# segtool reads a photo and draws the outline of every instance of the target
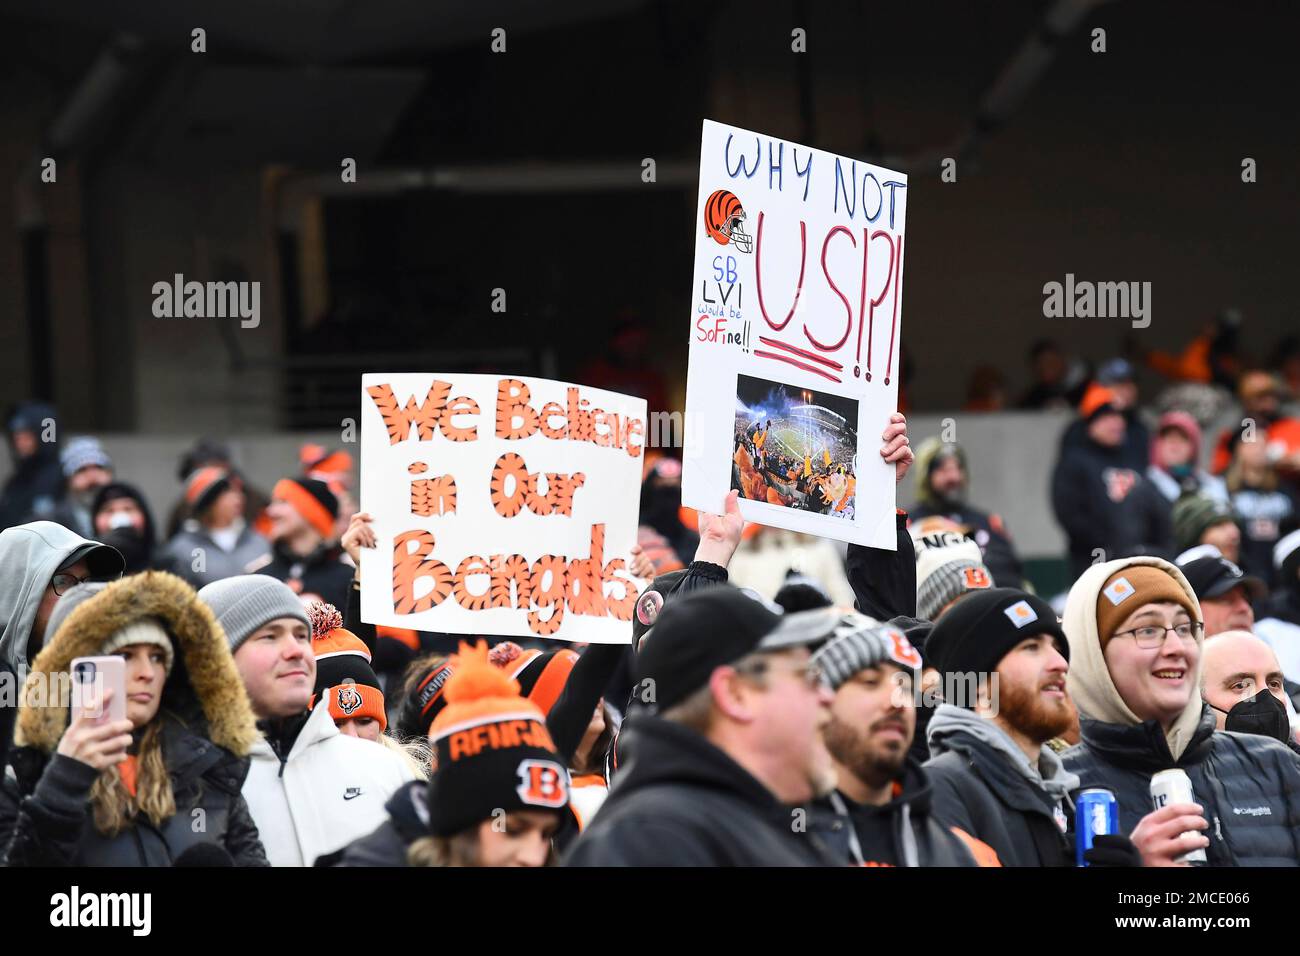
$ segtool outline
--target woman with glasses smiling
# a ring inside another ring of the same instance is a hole
[[[1104,787],[1117,797],[1121,833],[1130,834],[1146,865],[1179,865],[1188,852],[1204,847],[1209,866],[1300,864],[1300,758],[1282,742],[1266,736],[1217,731],[1214,711],[1202,700],[1200,690],[1204,629],[1200,606],[1190,584],[1176,566],[1156,557],[1132,557],[1094,566],[1081,576],[1068,595],[1063,624],[1072,651],[1068,688],[1080,712],[1082,742],[1064,754],[1065,768],[1081,777],[1081,788]],[[1170,804],[1152,812],[1151,779],[1156,772],[1183,769],[1191,781],[1194,803]]]

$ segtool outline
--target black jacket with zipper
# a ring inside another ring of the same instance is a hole
[[[626,759],[607,800],[563,860],[567,866],[823,866],[843,864],[819,838],[799,825],[803,810],[781,804],[769,790],[720,749],[695,732],[658,717],[638,713],[625,725],[624,732],[629,738]]]
[[[1133,726],[1081,719],[1082,742],[1061,755],[1066,768],[1081,777],[1081,787],[1105,787],[1117,797],[1121,833],[1131,833],[1141,819],[1153,810],[1149,781],[1156,772],[1178,767],[1190,777],[1195,801],[1203,807],[1208,829],[1207,865],[1216,866],[1300,866],[1300,758],[1289,747],[1269,737],[1216,730],[1213,711],[1205,704],[1197,729],[1181,757],[1175,762],[1160,724],[1155,720]]]
[[[1074,864],[1073,835],[1063,831],[1056,811],[1060,805],[1048,793],[1033,784],[1012,766],[1007,756],[972,735],[957,731],[945,736],[939,753],[924,765],[932,784],[935,811],[942,819],[992,847],[1004,867],[1070,866]],[[1069,813],[1060,807],[1069,828]]]
[[[4,835],[3,863],[7,866],[171,866],[183,852],[201,843],[222,845],[237,866],[268,866],[255,824],[240,793],[249,763],[167,717],[163,729],[162,748],[176,803],[176,812],[158,826],[140,814],[121,832],[109,838],[95,828],[88,798],[99,772],[79,761],[59,754],[49,757],[35,747],[19,748],[11,753],[12,776],[7,776],[0,791],[0,834]]]
[[[846,863],[864,866],[916,867],[948,866],[967,867],[978,865],[975,858],[962,839],[932,814],[931,787],[926,773],[918,763],[908,757],[892,798],[880,806],[856,803],[841,792],[814,802],[809,813],[809,831],[815,834]]]

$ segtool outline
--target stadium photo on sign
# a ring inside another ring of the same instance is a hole
[[[852,520],[855,499],[858,401],[742,374],[737,379],[731,488],[739,490],[744,498],[783,507]]]

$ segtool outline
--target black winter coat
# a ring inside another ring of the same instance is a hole
[[[896,532],[897,550],[893,552],[881,549],[849,544],[846,557],[847,578],[855,596],[855,606],[861,613],[883,621],[900,615],[916,617],[916,560],[914,546],[907,527],[908,513],[898,510],[896,514]]]
[[[99,772],[79,761],[57,754],[50,758],[34,747],[19,748],[11,756],[13,776],[7,776],[0,790],[0,834],[7,836],[3,859],[5,866],[171,866],[183,852],[201,843],[223,846],[237,866],[268,866],[256,827],[240,792],[248,769],[248,758],[238,758],[171,719],[164,726],[162,747],[176,802],[177,812],[157,827],[142,815],[115,837],[104,836],[94,826],[88,796]]]
[[[797,826],[800,810],[781,804],[769,790],[722,751],[696,733],[658,717],[638,713],[625,724],[624,733],[629,737],[626,760],[606,801],[564,858],[567,866],[812,866],[841,865],[817,835]]]
[[[1050,867],[1074,865],[1071,808],[1059,805],[1048,793],[1035,786],[1012,766],[1007,756],[971,735],[955,732],[943,739],[947,750],[924,764],[932,783],[934,814],[995,849],[1003,866]],[[1059,820],[1064,820],[1068,831],[1063,831]]]
[[[98,773],[87,765],[56,752],[71,719],[68,704],[29,698],[20,699],[12,748],[0,787],[0,862],[13,866],[167,866],[199,843],[223,848],[238,865],[268,865],[257,830],[241,792],[248,769],[247,756],[259,733],[221,627],[191,586],[175,575],[151,570],[116,581],[67,610],[62,599],[51,622],[54,632],[33,663],[32,677],[52,684],[58,675],[66,675],[75,657],[99,654],[111,636],[140,619],[156,619],[168,633],[174,652],[173,664],[162,687],[161,708],[153,719],[160,727],[161,755],[172,785],[177,812],[157,826],[138,814],[117,837],[105,837],[94,827],[88,797]]]
[[[815,801],[811,808],[809,832],[815,833],[844,863],[867,866],[917,867],[950,866],[970,867],[978,865],[966,844],[948,825],[937,820],[932,812],[931,786],[925,772],[920,765],[909,759],[904,766],[898,794],[886,804],[879,806],[855,803],[841,793]]]
[[[1051,491],[1054,515],[1067,535],[1072,572],[1077,577],[1093,563],[1095,549],[1104,550],[1106,560],[1141,554],[1169,557],[1174,543],[1169,503],[1141,473],[1126,466],[1122,448],[1106,448],[1088,439],[1084,444],[1064,447],[1053,473]]]
[[[1214,866],[1300,866],[1300,757],[1284,744],[1266,736],[1216,731],[1213,711],[1205,705],[1194,737],[1178,762],[1173,759],[1160,724],[1154,720],[1131,726],[1081,720],[1082,742],[1061,755],[1067,769],[1081,776],[1081,787],[1105,787],[1117,795],[1121,831],[1130,834],[1142,817],[1154,810],[1149,789],[1151,777],[1158,771],[1179,767],[1189,774],[1196,802],[1202,806],[1208,824],[1207,864]]]

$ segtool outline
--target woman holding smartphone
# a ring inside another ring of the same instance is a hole
[[[0,788],[0,862],[8,866],[106,865],[111,866],[233,865],[267,865],[261,842],[240,791],[247,772],[247,752],[257,736],[254,717],[219,623],[189,585],[170,573],[148,572],[108,584],[81,584],[68,591],[57,604],[48,625],[45,646],[34,663],[20,699],[11,768]],[[73,680],[87,678],[91,693],[68,695],[74,670]],[[87,657],[119,657],[124,664],[79,661]]]

